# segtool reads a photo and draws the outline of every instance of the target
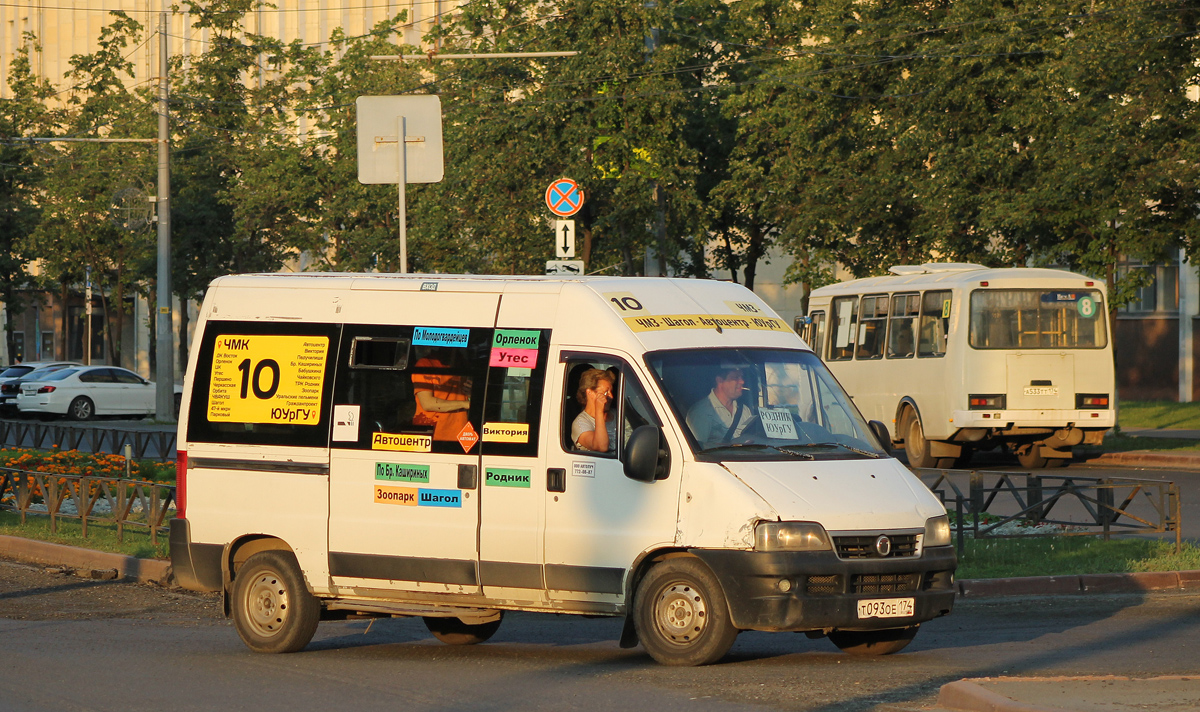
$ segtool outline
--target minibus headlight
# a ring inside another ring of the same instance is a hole
[[[925,526],[925,532],[923,540],[923,547],[949,546],[951,543],[951,532],[947,514],[928,519]]]
[[[759,522],[755,528],[755,551],[822,551],[831,549],[829,538],[822,526],[813,522]]]

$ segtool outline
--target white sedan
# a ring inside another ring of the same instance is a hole
[[[24,381],[16,400],[17,407],[23,413],[54,415],[65,415],[72,420],[88,420],[98,415],[130,415],[139,417],[154,414],[156,410],[156,389],[155,384],[126,369],[109,366],[84,366],[66,368],[47,375],[36,381]],[[180,388],[176,386],[176,404]]]

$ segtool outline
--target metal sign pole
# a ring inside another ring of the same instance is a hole
[[[93,330],[92,323],[93,307],[92,303],[93,295],[91,276],[91,269],[90,266],[85,269],[86,277],[85,299],[86,339],[84,362],[87,365],[91,365]]]
[[[160,85],[160,103],[158,121],[158,197],[156,303],[157,308],[156,321],[156,420],[168,422],[174,420],[174,395],[173,340],[170,273],[171,241],[170,214],[169,128],[168,113],[169,101],[167,32],[168,26],[167,12],[160,15],[160,56],[159,63]]]
[[[406,213],[407,156],[406,127],[406,119],[401,115],[398,119],[398,140],[399,172],[398,189],[399,211],[400,268],[400,274],[407,274]]]

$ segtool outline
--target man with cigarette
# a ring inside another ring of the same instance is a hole
[[[696,439],[704,449],[723,444],[735,443],[758,418],[754,408],[741,403],[740,398],[744,390],[744,375],[739,365],[723,365],[714,380],[714,386],[706,398],[701,399],[689,409],[686,421]]]

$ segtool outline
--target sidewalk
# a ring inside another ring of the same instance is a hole
[[[1150,710],[1158,712],[1184,712],[1200,709],[1200,674],[1188,677],[1174,676],[1146,678],[1134,678],[1111,676],[1022,678],[1007,677],[963,680],[942,686],[938,699],[938,710],[953,710],[967,712],[1128,712]]]

